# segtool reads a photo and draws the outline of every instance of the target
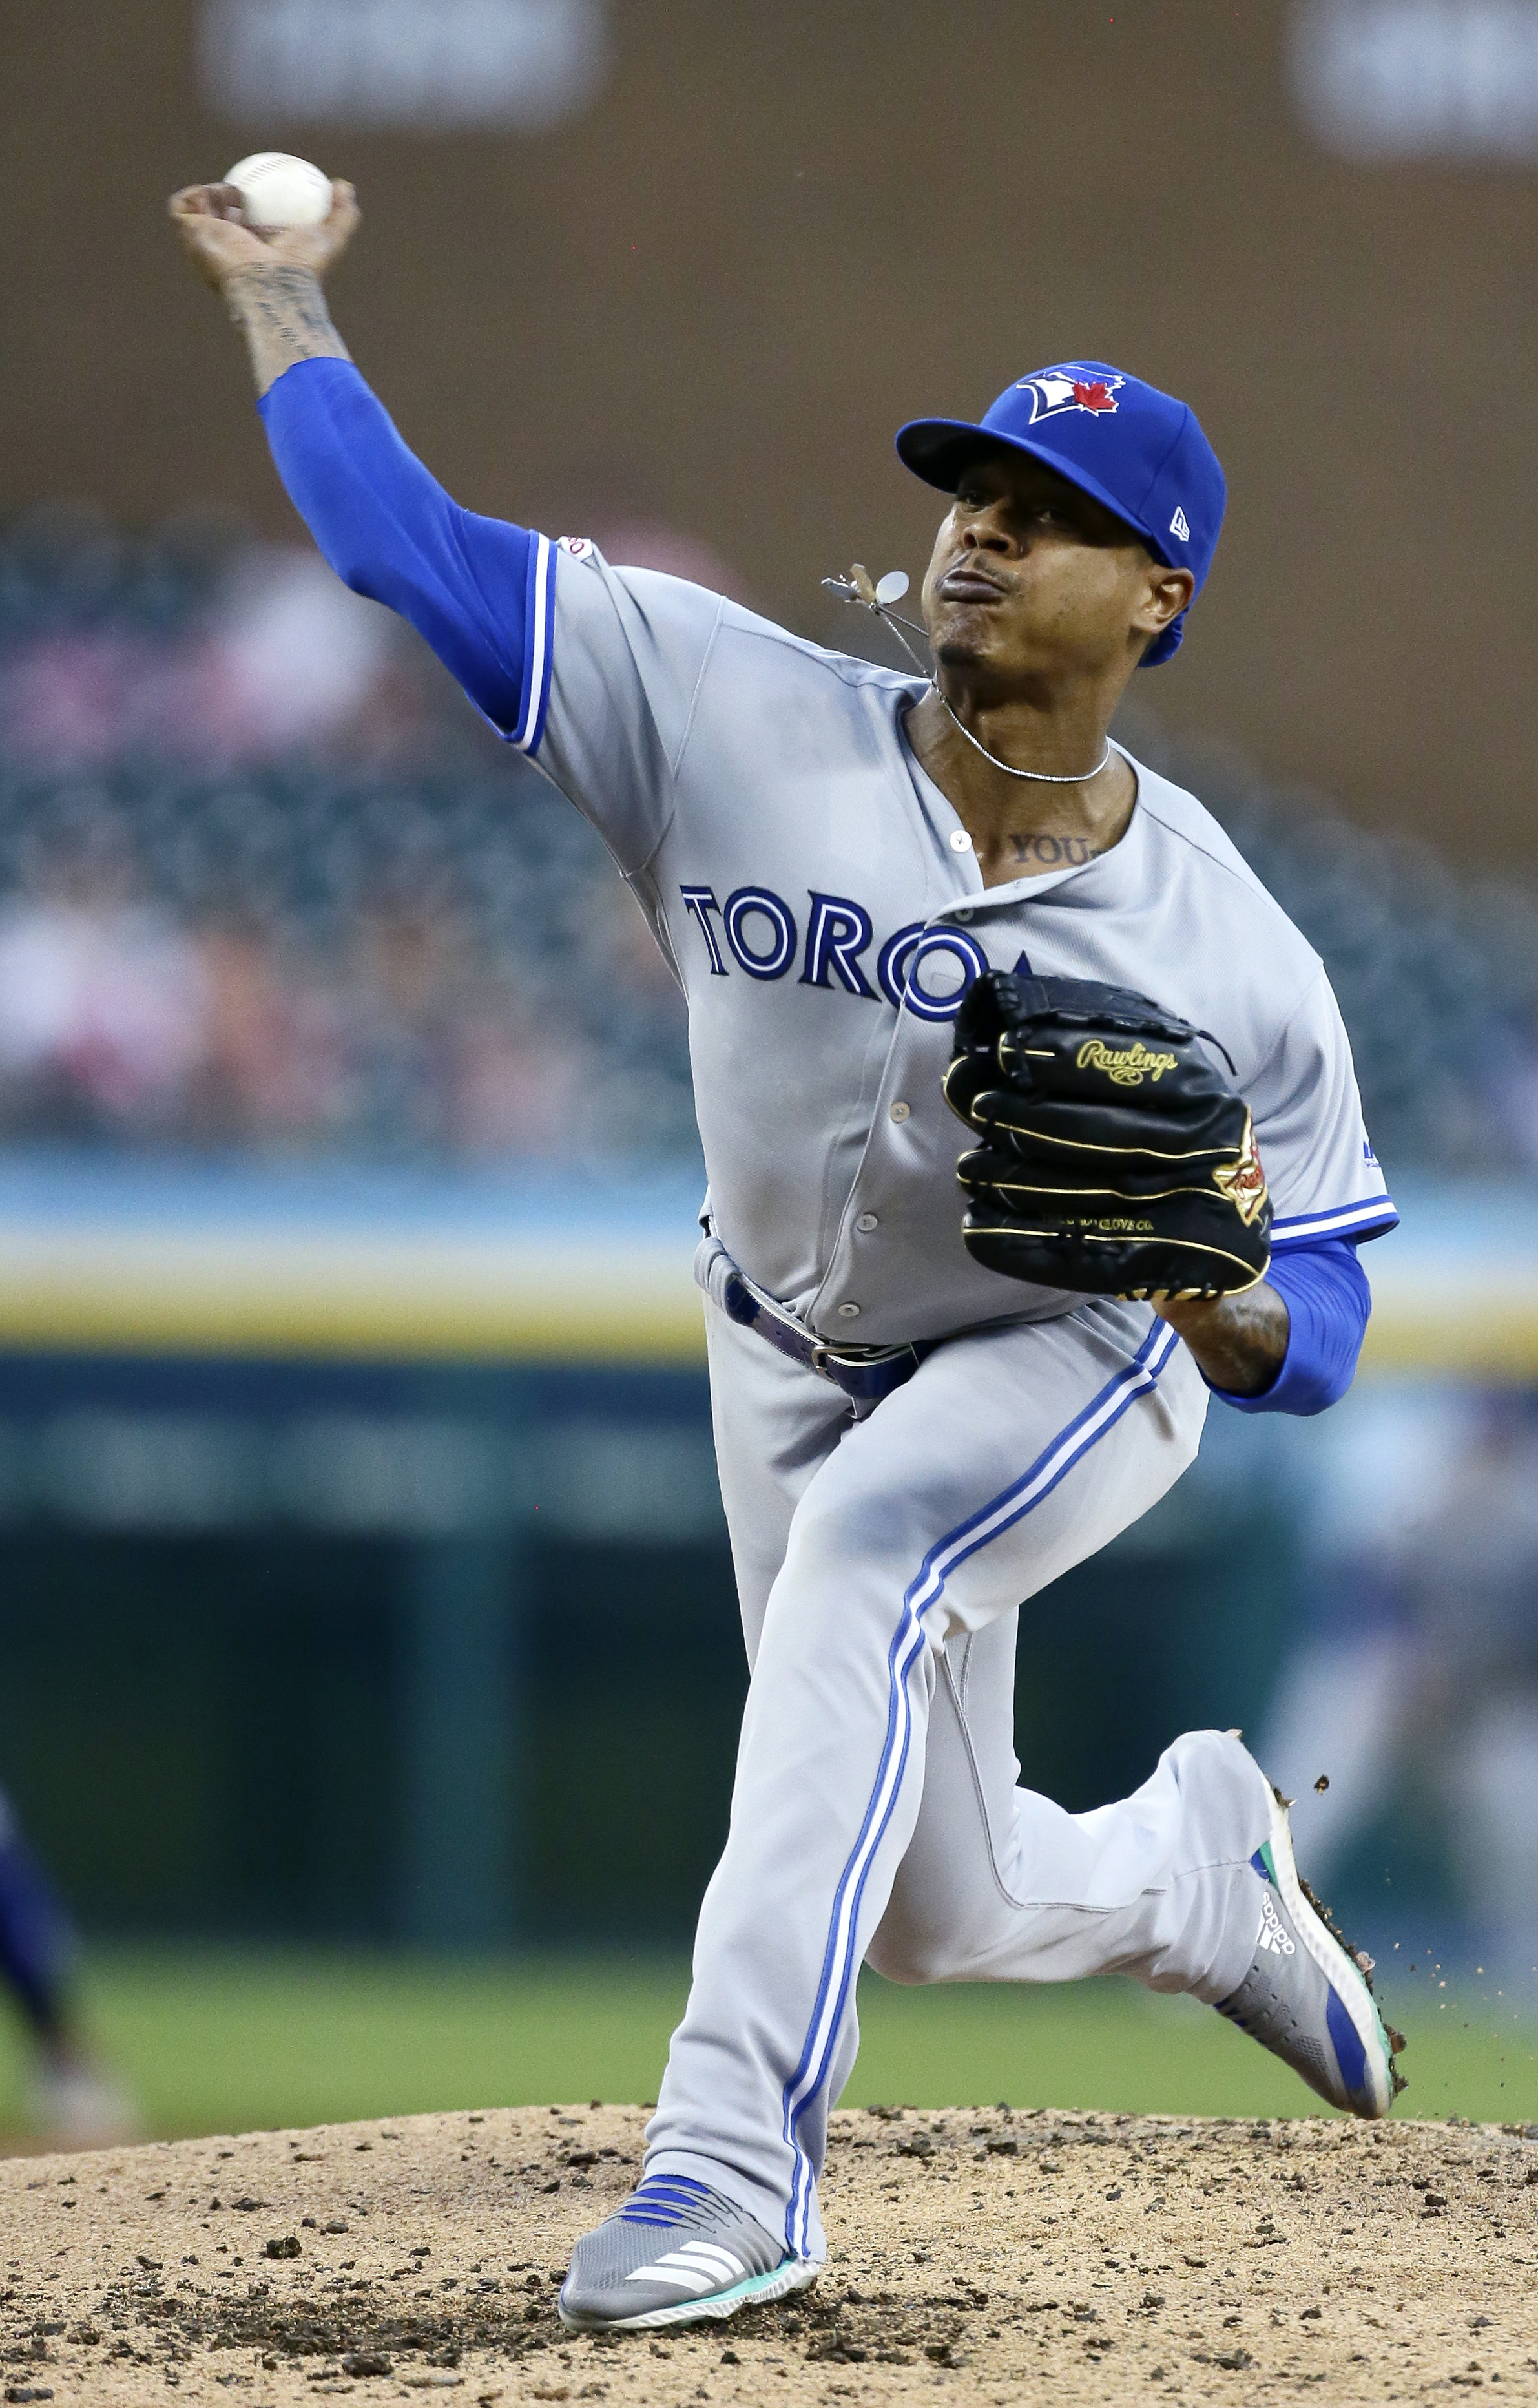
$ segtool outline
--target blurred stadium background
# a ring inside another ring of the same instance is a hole
[[[1121,359],[1194,399],[1231,475],[1231,527],[1188,648],[1126,714],[1133,749],[1201,793],[1327,960],[1404,1228],[1367,1252],[1376,1312],[1358,1389],[1319,1425],[1212,1415],[1201,1463],[1159,1512],[1024,1611],[1017,1715],[1026,1777],[1077,1808],[1132,1786],[1181,1727],[1242,1724],[1300,1799],[1308,1867],[1382,1961],[1421,2113],[1538,2116],[1538,849],[1531,745],[1531,263],[1538,228],[1538,7],[1530,0],[1126,0],[1110,11],[1033,0],[726,10],[602,0],[0,0],[7,72],[0,578],[0,1785],[86,1935],[80,2012],[154,2130],[548,2097],[649,2095],[682,1994],[691,1914],[723,1833],[743,1675],[689,1264],[701,1177],[679,1004],[628,898],[584,824],[487,734],[414,639],[330,579],[271,477],[235,347],[165,234],[164,194],[257,146],[292,147],[358,181],[370,224],[335,295],[349,341],[412,440],[463,499],[724,587],[826,642],[860,641],[817,582],[853,556],[919,570],[933,508],[890,457],[890,429],[917,408],[978,406],[1022,366],[1066,352]],[[1128,1993],[904,1996],[868,1980],[857,2095],[1296,2113],[1302,2095],[1212,2018]],[[20,2017],[0,2055],[0,2127],[21,2136],[30,2058]]]

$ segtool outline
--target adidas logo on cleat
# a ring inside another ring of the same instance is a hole
[[[1269,1896],[1263,1895],[1261,1904],[1261,1922],[1257,1937],[1257,1947],[1271,1953],[1290,1956],[1296,1953],[1296,1943],[1287,1932]]]
[[[743,2279],[748,2272],[743,2261],[719,2244],[697,2239],[630,2272],[625,2279],[631,2282],[665,2284],[695,2297]]]

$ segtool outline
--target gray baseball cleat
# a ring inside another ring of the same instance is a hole
[[[814,2283],[819,2267],[790,2254],[756,2219],[705,2185],[685,2176],[647,2176],[625,2204],[577,2244],[557,2304],[562,2322],[573,2330],[641,2329],[728,2318],[745,2305],[772,2301]]]
[[[1371,1989],[1372,1958],[1348,1951],[1297,1873],[1284,1800],[1270,1790],[1271,1836],[1249,1860],[1258,1879],[1258,1926],[1253,1964],[1239,1986],[1217,2009],[1285,2061],[1330,2104],[1369,2119],[1386,2115],[1403,2083],[1392,2060],[1404,2041],[1384,2025]]]

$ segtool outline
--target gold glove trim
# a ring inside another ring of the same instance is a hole
[[[990,1240],[1004,1238],[1060,1240],[1092,1247],[1097,1241],[1111,1246],[1124,1242],[1123,1235],[1103,1236],[1098,1233],[1117,1226],[1104,1220],[1095,1228],[1081,1226],[1065,1227],[1061,1222],[1044,1228],[992,1225],[969,1230],[963,1227],[963,1236],[974,1236]],[[1172,1237],[1161,1240],[1183,1255],[1204,1254],[1244,1271],[1241,1282],[1211,1292],[1217,1294],[1240,1293],[1265,1278],[1271,1256],[1259,1269],[1228,1250],[1182,1237]],[[1146,1287],[1105,1292],[1132,1297],[1143,1297],[1156,1291]],[[1132,1234],[1160,1236],[1151,1226],[1146,1230],[1134,1230]],[[1187,1291],[1159,1290],[1162,1294],[1183,1293]]]
[[[1124,1160],[1146,1159],[1157,1162],[1184,1163],[1215,1156],[1220,1159],[1233,1154],[1236,1166],[1243,1161],[1243,1140],[1238,1154],[1232,1145],[1208,1144],[1184,1150],[1098,1142],[1075,1135],[1060,1135],[1043,1130],[1028,1121],[1009,1121],[1001,1117],[985,1123],[970,1113],[964,1116],[975,1129],[987,1138],[996,1129],[1027,1137],[1036,1145],[1055,1147],[1072,1153],[1095,1153]]]
[[[1061,1187],[1023,1179],[978,1178],[974,1182],[963,1178],[959,1164],[956,1177],[968,1192],[992,1193],[1006,1197],[1030,1197],[1067,1203],[1104,1196],[1136,1208],[1185,1197],[1212,1197],[1204,1182],[1185,1184],[1129,1197],[1118,1186]],[[1264,1186],[1246,1211],[1239,1198],[1229,1194],[1221,1165],[1213,1170],[1213,1179],[1222,1189],[1225,1201],[1234,1206],[1246,1226],[1252,1226],[1264,1200]],[[1240,1174],[1236,1170],[1226,1175],[1236,1179]]]

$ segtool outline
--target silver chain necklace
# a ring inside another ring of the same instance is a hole
[[[1093,769],[1083,773],[1061,774],[1035,772],[1010,765],[990,752],[962,723],[935,681],[932,680],[931,686],[960,733],[992,766],[1013,778],[1048,783],[1083,783],[1100,774],[1111,758],[1114,748],[1108,736],[1104,754]]]

